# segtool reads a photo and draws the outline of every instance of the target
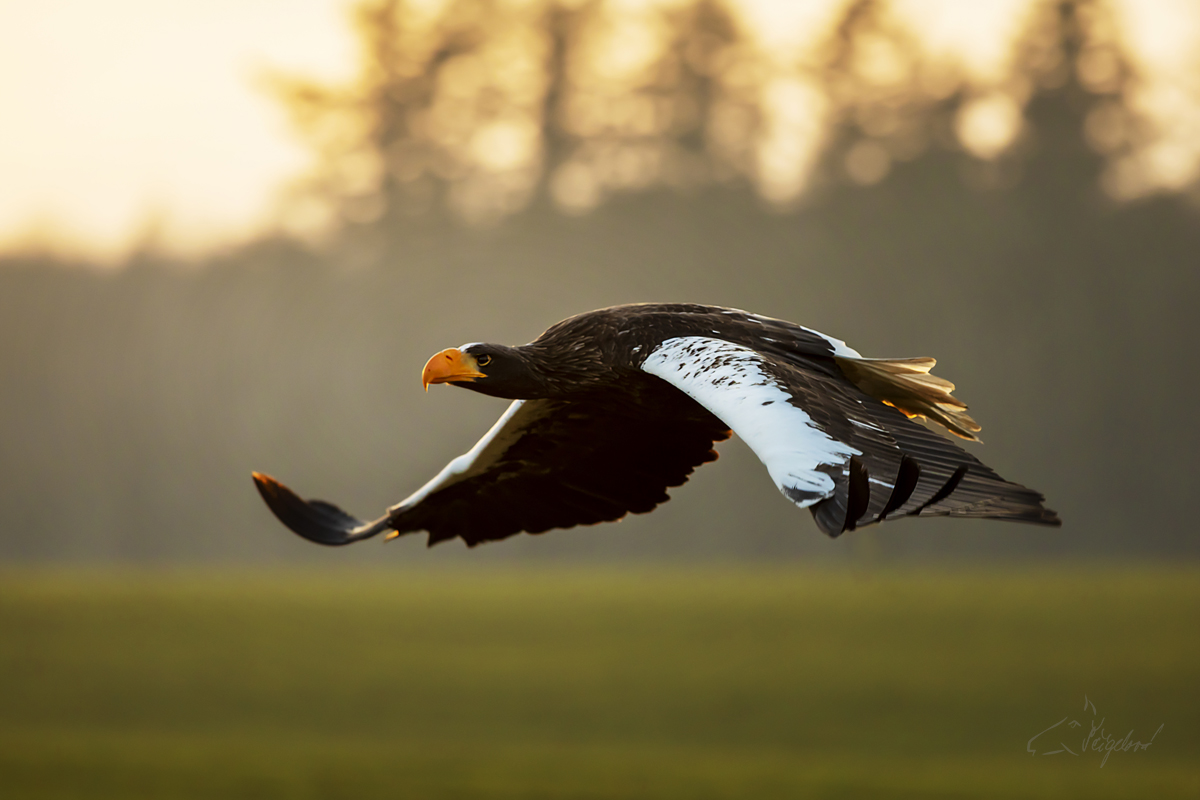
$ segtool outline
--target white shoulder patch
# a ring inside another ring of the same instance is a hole
[[[778,488],[799,507],[806,507],[832,495],[835,489],[834,479],[817,467],[832,466],[839,469],[860,451],[831,437],[818,427],[805,411],[791,403],[792,396],[762,369],[763,357],[756,351],[727,341],[703,337],[680,337],[665,341],[652,352],[640,368],[661,378],[687,394],[727,424],[755,453],[764,464]]]
[[[545,415],[549,401],[539,400],[515,400],[495,424],[468,452],[452,460],[430,481],[404,500],[388,509],[389,515],[416,505],[433,493],[447,487],[485,472],[517,441],[531,424]]]

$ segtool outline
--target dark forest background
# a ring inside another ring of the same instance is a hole
[[[1116,203],[1103,190],[1113,156],[1087,135],[1090,114],[1119,102],[1128,64],[1109,85],[1088,84],[1072,66],[1089,45],[1082,19],[1100,4],[1058,3],[1032,21],[1025,72],[1031,91],[1019,144],[987,162],[964,150],[951,131],[966,90],[896,101],[906,136],[922,142],[867,186],[846,173],[847,154],[866,140],[890,141],[848,105],[837,116],[807,192],[794,203],[770,205],[739,166],[739,153],[715,147],[705,109],[727,98],[706,55],[738,46],[739,31],[716,4],[693,3],[670,19],[672,65],[641,89],[678,112],[650,131],[580,133],[567,115],[573,50],[596,5],[554,6],[529,24],[544,34],[546,88],[537,98],[540,152],[532,173],[500,180],[478,172],[413,122],[436,101],[442,73],[486,44],[498,6],[461,2],[418,61],[405,61],[402,5],[365,5],[359,18],[366,66],[357,85],[331,89],[280,76],[274,88],[323,157],[321,169],[296,189],[296,203],[325,209],[325,232],[317,241],[283,232],[196,261],[170,257],[149,242],[116,271],[38,253],[0,256],[0,558],[9,560],[426,562],[509,559],[867,559],[967,557],[1173,558],[1200,555],[1193,497],[1198,436],[1195,340],[1200,292],[1200,219],[1192,191]],[[984,427],[977,454],[1004,475],[1040,489],[1066,522],[1060,532],[976,521],[901,521],[828,540],[778,493],[746,447],[735,440],[655,513],[611,525],[516,538],[467,553],[456,542],[425,552],[421,536],[329,552],[300,541],[275,522],[252,489],[250,470],[267,471],[301,491],[370,517],[414,489],[491,425],[505,404],[444,386],[421,392],[419,369],[432,352],[468,341],[526,342],[561,318],[597,307],[635,301],[688,301],[733,306],[796,321],[843,339],[870,356],[934,356]],[[664,156],[584,210],[555,201],[554,175],[598,142]],[[881,24],[870,2],[852,5],[826,52],[822,81],[854,83],[853,51],[862,31]],[[345,176],[365,153],[378,168],[352,181]]]

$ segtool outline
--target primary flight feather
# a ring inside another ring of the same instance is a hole
[[[556,324],[531,343],[519,347],[474,343],[441,351],[425,363],[423,384],[448,383],[514,402],[481,440],[417,491],[372,522],[363,522],[324,500],[304,500],[269,475],[253,473],[259,492],[280,521],[307,540],[339,546],[387,532],[389,537],[427,530],[430,544],[458,537],[471,546],[525,532],[531,533],[619,519],[628,513],[645,513],[669,499],[666,489],[683,484],[696,467],[717,458],[712,445],[737,433],[758,456],[781,493],[796,506],[810,510],[819,528],[829,535],[904,516],[941,516],[1001,519],[1056,526],[1062,523],[1038,492],[1007,481],[951,441],[913,420],[927,417],[959,437],[974,440],[980,428],[952,392],[954,385],[930,374],[933,358],[867,359],[841,341],[792,323],[725,308],[685,304],[638,304],[591,311]]]

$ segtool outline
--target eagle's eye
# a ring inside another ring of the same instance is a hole
[[[481,367],[487,366],[492,360],[491,356],[486,354],[482,354],[476,357],[476,363]]]

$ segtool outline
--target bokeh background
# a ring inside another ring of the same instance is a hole
[[[0,3],[0,681],[0,791],[27,797],[389,797],[1194,796],[1200,789],[1199,543],[1194,515],[1197,302],[1200,295],[1200,5],[1191,0],[263,0],[199,4]],[[753,455],[736,440],[652,515],[468,549],[455,542],[427,550],[421,535],[330,551],[299,540],[273,521],[248,480],[254,468],[368,518],[410,492],[490,427],[505,403],[445,387],[423,394],[417,375],[429,353],[467,341],[527,342],[556,320],[603,305],[654,300],[731,305],[818,328],[873,356],[935,356],[985,429],[976,453],[1005,476],[1040,489],[1067,523],[1058,531],[973,521],[900,521],[829,540],[777,493]],[[1150,750],[1100,757],[1028,754],[1026,739],[1083,704],[1084,693],[1137,739],[1165,726]]]

